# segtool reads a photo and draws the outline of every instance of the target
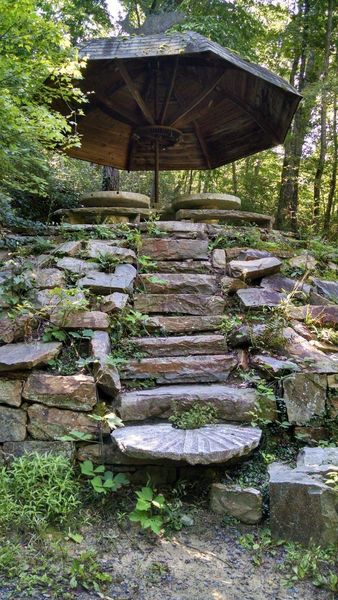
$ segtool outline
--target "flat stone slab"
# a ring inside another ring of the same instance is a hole
[[[157,331],[168,334],[172,333],[174,334],[202,332],[202,331],[206,332],[219,330],[223,316],[221,315],[209,316],[211,315],[203,316],[159,316],[151,317],[147,320],[146,324],[148,331]]]
[[[110,323],[109,317],[106,312],[97,311],[77,311],[65,316],[54,314],[51,315],[51,322],[56,325],[66,329],[74,330],[83,328],[97,330],[109,329]]]
[[[93,370],[96,382],[100,388],[110,397],[115,398],[116,394],[121,390],[121,384],[118,370],[115,366],[107,364],[107,357],[111,351],[111,344],[109,334],[105,331],[95,331],[93,336],[90,341],[91,354],[96,360],[93,366]]]
[[[25,439],[26,433],[27,413],[23,410],[19,408],[15,408],[1,405],[0,408],[0,443],[11,441],[21,441]]]
[[[297,291],[301,294],[302,293],[306,295],[310,294],[312,287],[308,284],[305,283],[300,280],[288,278],[278,274],[274,274],[263,278],[260,284],[263,288],[280,292],[284,292],[288,293]]]
[[[236,258],[237,256],[238,261],[244,261],[259,260],[257,259],[272,257],[272,253],[264,250],[252,249],[241,249],[239,253],[236,253]]]
[[[131,192],[103,191],[95,191],[84,195],[81,199],[82,204],[86,207],[114,207],[137,208],[149,208],[150,204],[150,197],[145,195]]]
[[[122,379],[144,379],[153,378],[158,383],[192,382],[196,383],[205,382],[225,382],[230,373],[237,365],[237,356],[233,353],[220,355],[197,356],[177,357],[149,358],[129,361],[127,365],[123,365],[120,371]]]
[[[0,378],[0,404],[6,404],[10,406],[17,407],[21,406],[22,398],[22,392],[23,382],[20,380]]]
[[[332,305],[323,305],[319,306],[309,305],[304,306],[298,306],[294,307],[292,306],[288,307],[288,316],[294,319],[303,321],[308,318],[310,318],[317,323],[322,325],[335,326],[338,324],[338,306]]]
[[[68,256],[72,257],[77,255],[82,249],[82,242],[80,241],[68,241],[58,245],[53,251],[53,254],[63,256]]]
[[[236,210],[206,209],[181,209],[176,212],[176,218],[184,220],[186,219],[195,221],[196,222],[221,221],[226,222],[243,222],[256,223],[257,225],[271,229],[274,221],[273,217],[266,215],[252,212]]]
[[[252,388],[237,388],[233,386],[217,384],[198,385],[166,385],[152,389],[125,392],[120,395],[120,402],[118,410],[123,421],[136,421],[151,418],[167,418],[172,414],[174,403],[181,409],[189,409],[196,401],[200,404],[210,404],[216,409],[219,418],[232,421],[245,422],[251,421],[257,398],[256,391]]]
[[[278,306],[286,296],[283,294],[270,290],[252,287],[252,288],[239,289],[236,293],[245,307],[255,307],[259,308],[268,307]]]
[[[259,354],[250,355],[250,365],[255,368],[277,375],[287,374],[285,373],[289,372],[298,372],[302,369],[294,362],[283,359],[276,358],[269,355]]]
[[[293,424],[302,425],[307,425],[312,417],[324,415],[326,410],[327,377],[323,374],[303,373],[297,373],[286,376],[283,380],[283,397],[287,412],[289,422]]]
[[[212,266],[210,262],[206,260],[201,260],[187,259],[180,261],[156,261],[156,268],[158,272],[165,273],[201,273],[210,274]]]
[[[240,427],[229,425],[209,425],[195,430],[182,430],[174,428],[169,424],[129,426],[115,430],[111,435],[123,453],[136,458],[163,459],[186,462],[191,465],[202,464],[223,463],[250,454],[259,444],[262,432],[259,428],[245,427]]]
[[[63,209],[56,210],[53,214],[64,218],[72,224],[97,224],[98,220],[99,220],[103,223],[106,219],[123,217],[134,219],[139,216],[146,218],[148,217],[150,212],[149,209],[144,208],[116,207],[87,207],[83,208]]]
[[[42,269],[39,269],[33,273],[34,283],[35,287],[40,289],[49,288],[60,287],[64,287],[65,283],[65,277],[64,273],[60,270],[56,268],[46,268]]]
[[[230,261],[229,265],[230,273],[233,277],[239,277],[246,281],[262,278],[274,273],[278,272],[282,264],[282,261],[275,257],[268,257],[255,260],[243,260],[245,261],[234,260]]]
[[[156,273],[140,275],[138,279],[140,285],[140,289],[144,292],[151,294],[171,294],[175,293],[182,294],[194,294],[211,295],[215,293],[218,287],[216,277],[212,275],[198,274],[171,274],[156,272]]]
[[[148,356],[156,357],[167,356],[187,356],[192,355],[223,354],[227,349],[226,342],[224,336],[220,334],[212,335],[181,336],[161,337],[128,338],[128,342],[132,343],[132,347],[140,351]]]
[[[58,268],[72,273],[79,274],[83,275],[93,271],[100,271],[100,267],[99,264],[93,261],[82,260],[82,259],[71,257],[65,257],[58,260],[56,264]]]
[[[212,315],[223,314],[225,306],[225,300],[220,296],[216,296],[192,294],[137,294],[134,299],[134,303],[135,309],[145,314],[158,313],[176,313],[191,315]]]
[[[297,458],[297,466],[314,467],[312,466],[333,465],[338,467],[338,447],[329,447],[325,448],[315,447],[303,447],[300,451]]]
[[[59,342],[51,342],[47,343],[41,342],[32,342],[28,343],[8,344],[5,346],[0,347],[0,372],[12,371],[30,369],[39,365],[45,364],[50,360],[56,357],[59,353],[63,344]]]
[[[71,460],[74,460],[75,456],[75,446],[72,442],[50,441],[24,440],[26,441],[8,442],[4,443],[3,448],[4,455],[6,462],[10,462],[15,458],[17,458],[27,454],[52,455],[61,455],[65,456]]]
[[[32,402],[36,402],[55,407],[84,412],[91,411],[97,402],[96,393],[96,387],[93,377],[81,374],[70,376],[62,376],[39,372],[34,372],[28,378],[23,389],[23,398]]]
[[[175,261],[188,259],[203,260],[208,260],[208,240],[170,239],[148,238],[143,238],[140,253],[156,260],[175,260]]]
[[[165,221],[161,220],[156,222],[156,226],[160,231],[164,233],[175,237],[176,238],[200,238],[198,239],[206,238],[207,234],[207,224],[200,224],[192,223],[184,221]],[[147,223],[140,223],[139,228],[141,232],[147,232],[148,227]]]
[[[130,249],[105,243],[104,241],[100,241],[92,240],[87,243],[86,252],[89,258],[97,259],[101,256],[109,256],[113,257],[118,261],[122,263],[131,263],[136,262],[136,256],[134,251]]]
[[[172,204],[174,210],[183,209],[196,209],[200,208],[205,209],[238,209],[241,205],[241,201],[239,197],[229,194],[207,193],[202,193],[200,194],[186,194],[174,200]]]
[[[96,439],[99,434],[98,424],[86,414],[77,411],[65,410],[48,406],[41,404],[33,404],[28,409],[28,418],[29,416],[28,430],[33,438],[39,440],[56,440],[74,430],[93,435]],[[105,426],[102,431],[107,434],[110,430]]]
[[[126,292],[131,291],[133,282],[137,274],[136,268],[129,264],[118,265],[113,274],[111,274],[96,272],[87,273],[85,277],[79,279],[78,284],[81,287],[87,288],[95,292],[105,294],[109,294],[115,291],[122,292]]]
[[[322,296],[330,301],[334,302],[338,304],[338,281],[323,280],[313,277],[312,281],[318,293]]]
[[[219,483],[213,483],[210,489],[210,509],[214,512],[218,514],[231,516],[246,524],[256,524],[262,519],[263,499],[261,492],[259,490],[250,487],[244,488],[238,485],[225,484]]]
[[[285,341],[284,350],[287,355],[297,360],[297,362],[301,361],[302,365],[308,372],[321,373],[336,373],[337,371],[338,364],[328,358],[324,353],[317,349],[306,339],[294,331],[291,327],[288,327],[283,329],[283,334]]]

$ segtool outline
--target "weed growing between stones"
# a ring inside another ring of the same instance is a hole
[[[156,494],[156,490],[148,482],[147,486],[136,492],[137,501],[134,509],[129,515],[129,520],[140,524],[141,528],[146,530],[149,529],[157,535],[163,534],[167,534],[171,531],[179,531],[184,525],[184,519],[181,510],[182,505],[181,501],[177,498],[171,503],[161,494]]]
[[[206,425],[216,423],[218,417],[216,408],[210,404],[201,404],[196,402],[188,409],[184,409],[182,410],[176,402],[173,402],[173,413],[169,418],[169,420],[176,429],[194,429],[202,427]]]
[[[157,223],[160,219],[160,215],[154,211],[150,211],[149,217],[145,222],[146,232],[149,237],[163,237],[167,234],[158,227]]]
[[[32,294],[34,287],[34,277],[31,264],[26,261],[18,260],[9,260],[4,265],[4,270],[9,271],[9,275],[2,283],[0,291],[0,301],[5,306],[14,307],[26,300],[29,300]]]
[[[213,250],[218,248],[223,249],[235,247],[243,247],[256,248],[261,240],[261,237],[259,229],[255,227],[250,228],[250,227],[243,228],[229,227],[223,226],[223,232],[215,237],[209,245],[209,249]]]
[[[112,328],[111,339],[114,344],[118,343],[126,337],[129,336],[138,337],[144,335],[148,335],[146,328],[146,323],[149,318],[149,316],[138,311],[127,307],[117,314],[113,315],[111,323]]]
[[[50,325],[46,328],[43,335],[43,341],[47,342],[54,341],[60,341],[64,343],[58,357],[49,361],[48,364],[49,370],[60,375],[72,375],[76,373],[81,369],[90,370],[94,359],[88,356],[88,341],[93,337],[93,330],[87,329],[76,331],[71,331]]]
[[[137,259],[138,267],[138,271],[141,273],[147,273],[147,272],[156,270],[157,266],[157,261],[152,260],[150,256],[144,255],[139,255]]]
[[[109,253],[100,253],[98,257],[96,259],[97,262],[100,266],[103,272],[108,273],[112,273],[114,272],[117,265],[123,263],[124,259],[122,257],[113,255]]]

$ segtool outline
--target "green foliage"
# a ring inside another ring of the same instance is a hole
[[[96,260],[99,264],[102,270],[107,273],[111,273],[115,271],[116,266],[122,262],[123,262],[124,258],[117,255],[113,255],[109,253],[100,253]]]
[[[259,228],[251,226],[253,227],[234,228],[225,226],[224,231],[215,237],[209,245],[210,250],[213,250],[217,248],[223,249],[235,247],[244,247],[255,248],[259,245],[261,238]]]
[[[153,489],[149,485],[136,492],[137,500],[135,508],[130,514],[129,517],[130,521],[134,522],[138,522],[143,529],[149,529],[158,536],[162,532],[166,521],[166,517],[165,513],[167,505],[164,497],[162,494],[156,495]]]
[[[151,237],[162,237],[166,235],[166,233],[161,230],[158,226],[157,224],[160,219],[160,215],[159,214],[155,212],[151,212],[148,218],[145,222],[147,235]]]
[[[72,466],[69,460],[65,456],[41,455],[33,453],[14,459],[8,469],[2,468],[0,472],[0,521],[2,526],[13,526],[25,529],[39,529],[45,527],[49,524],[63,524],[73,515],[80,505],[79,494],[79,487],[76,481]]]
[[[333,471],[328,473],[328,477],[325,483],[330,486],[335,490],[338,491],[338,471]]]
[[[30,264],[21,260],[9,260],[4,264],[4,269],[9,271],[9,275],[2,284],[0,288],[0,298],[3,303],[11,307],[14,307],[25,300],[29,298],[34,286],[34,275]]]
[[[149,256],[145,255],[140,255],[137,260],[138,262],[138,268],[140,273],[147,273],[147,272],[156,270],[157,266],[157,262],[153,260]]]
[[[149,316],[144,314],[139,311],[127,307],[117,314],[113,316],[111,326],[112,324],[112,339],[114,343],[118,343],[126,337],[129,336],[135,337],[147,334],[146,325]]]
[[[225,336],[226,340],[228,336],[236,327],[242,325],[242,318],[236,315],[232,315],[230,316],[226,315],[222,315],[221,322],[219,328],[221,332]]]
[[[105,469],[104,465],[100,465],[95,468],[91,460],[86,460],[80,464],[81,474],[87,478],[91,486],[96,493],[105,495],[109,492],[115,492],[123,486],[129,484],[129,481],[123,472],[115,475],[110,471]]]
[[[168,418],[175,428],[182,429],[195,429],[217,422],[218,414],[217,416],[217,411],[211,404],[201,404],[196,402],[188,409],[183,409],[175,402],[173,402],[173,414]]]
[[[82,552],[78,558],[74,558],[70,570],[70,587],[74,589],[81,585],[86,590],[94,590],[95,592],[99,592],[112,582],[112,577],[107,573],[103,572],[99,564],[96,559],[96,552],[89,550],[88,551]]]

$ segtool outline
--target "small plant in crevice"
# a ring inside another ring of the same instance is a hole
[[[142,273],[147,273],[147,272],[156,270],[157,266],[157,261],[152,260],[150,256],[144,255],[139,255],[137,259],[138,267],[139,272]]]
[[[108,273],[113,273],[115,270],[116,266],[122,263],[123,263],[124,259],[122,256],[116,255],[111,254],[107,252],[108,253],[100,253],[96,259],[97,262],[101,268],[103,272]]]
[[[35,282],[34,275],[31,264],[21,260],[10,260],[5,263],[4,268],[5,271],[9,271],[9,274],[2,283],[0,289],[0,299],[3,304],[10,307],[14,307],[26,300],[29,300],[34,287]]]
[[[256,248],[259,244],[261,240],[261,235],[259,229],[253,226],[244,228],[224,227],[223,232],[216,236],[209,244],[209,248],[211,251],[217,248],[225,249],[235,247],[243,247]]]
[[[63,326],[72,314],[79,312],[85,311],[89,309],[89,300],[86,296],[87,292],[81,288],[73,287],[67,289],[59,287],[55,287],[47,291],[53,303],[53,316],[56,317],[61,327]]]
[[[115,476],[110,470],[106,470],[105,465],[94,466],[91,460],[87,460],[79,464],[81,473],[88,481],[95,493],[106,495],[110,492],[115,492],[124,486],[129,485],[129,481],[124,473],[117,473]]]
[[[182,429],[195,429],[217,422],[218,417],[217,410],[210,404],[203,404],[196,402],[188,409],[182,409],[177,402],[173,402],[172,407],[173,413],[169,418],[169,420],[175,428]]]
[[[167,234],[159,228],[157,223],[158,223],[160,219],[160,215],[154,211],[152,211],[146,221],[144,221],[147,235],[151,237],[163,237]]]
[[[88,349],[87,351],[88,341],[93,337],[93,330],[87,329],[79,331],[70,331],[51,325],[45,329],[42,340],[46,342],[55,341],[59,341],[64,342],[60,353],[56,358],[52,359],[48,362],[48,367],[53,371],[61,375],[73,375],[81,369],[90,369],[94,360],[92,357],[88,357]]]
[[[222,315],[221,322],[219,328],[221,332],[225,337],[227,340],[227,338],[232,331],[243,324],[243,320],[241,316],[234,314],[230,316],[226,315]]]
[[[111,338],[113,343],[118,343],[126,337],[129,336],[138,337],[142,335],[147,335],[146,324],[149,317],[148,315],[144,314],[139,311],[127,307],[117,314],[112,316],[111,324],[112,328]]]
[[[181,511],[182,502],[176,498],[173,502],[169,502],[162,494],[157,494],[149,481],[147,486],[136,492],[137,500],[134,510],[129,515],[130,521],[139,523],[142,529],[149,529],[157,535],[167,534],[171,531],[179,531],[184,525],[184,520]]]

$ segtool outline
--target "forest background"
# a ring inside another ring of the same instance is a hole
[[[212,171],[185,171],[165,172],[161,174],[161,196],[163,204],[169,204],[175,196],[188,192],[227,192],[239,195],[244,209],[275,215],[277,227],[295,231],[308,236],[336,238],[338,229],[337,195],[336,191],[338,152],[337,122],[338,62],[338,18],[336,0],[241,0],[235,1],[213,0],[109,0],[0,0],[0,224],[5,226],[53,222],[53,212],[59,208],[77,206],[83,193],[102,188],[103,167],[65,157],[58,149],[68,144],[79,144],[75,126],[76,116],[70,109],[68,119],[50,109],[55,96],[61,97],[74,106],[74,100],[85,101],[78,86],[85,63],[78,61],[77,46],[91,37],[144,34],[150,31],[153,18],[175,23],[171,29],[196,31],[250,60],[265,66],[291,82],[302,95],[303,99],[283,146],[262,152]],[[119,172],[120,189],[152,194],[152,173],[131,173]],[[47,77],[57,80],[58,84],[52,89],[45,84]]]

